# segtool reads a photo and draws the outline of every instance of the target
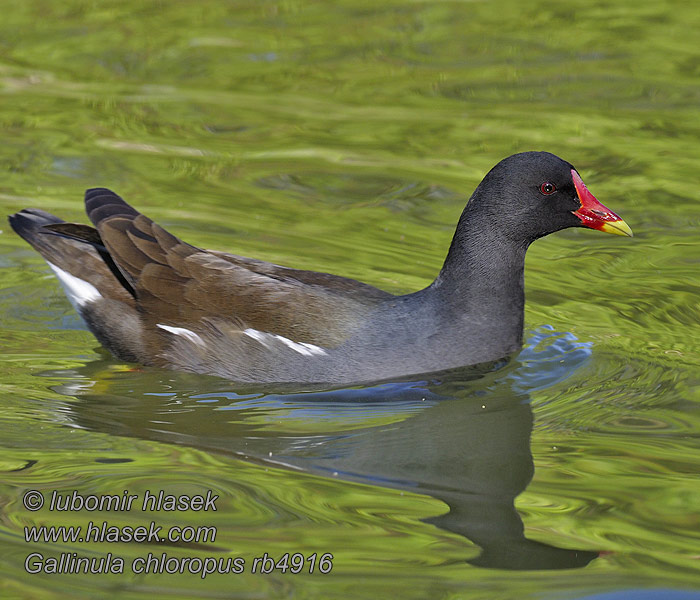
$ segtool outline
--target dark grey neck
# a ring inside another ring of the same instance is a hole
[[[524,261],[529,242],[510,238],[506,234],[510,229],[500,223],[495,215],[486,213],[483,208],[470,202],[462,214],[445,263],[437,279],[425,292],[434,296],[442,318],[449,320],[456,329],[462,326],[467,331],[480,331],[481,335],[490,337],[491,344],[495,347],[503,347],[507,353],[522,342],[524,299]]]

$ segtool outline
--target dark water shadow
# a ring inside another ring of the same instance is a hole
[[[470,564],[507,570],[580,568],[598,556],[597,552],[554,547],[525,538],[522,521],[513,502],[531,481],[534,470],[530,444],[533,421],[529,393],[566,378],[589,357],[590,349],[572,336],[544,328],[531,335],[528,345],[514,361],[477,369],[467,369],[433,375],[424,379],[333,390],[243,387],[215,378],[150,371],[116,374],[108,380],[101,376],[100,385],[109,389],[99,393],[92,390],[96,372],[105,367],[101,362],[92,363],[54,390],[80,399],[69,407],[71,422],[81,427],[110,434],[181,444],[276,466],[425,494],[441,500],[449,506],[449,513],[428,520],[440,528],[462,535],[481,547],[482,553]]]

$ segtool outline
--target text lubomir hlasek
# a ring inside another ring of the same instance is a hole
[[[138,494],[130,494],[125,490],[122,494],[112,495],[83,495],[75,490],[73,492],[61,495],[58,491],[52,491],[49,507],[50,511],[114,511],[118,512],[131,510],[133,503],[139,498]],[[215,503],[220,498],[209,489],[205,495],[177,495],[167,494],[162,490],[156,493],[146,490],[140,506],[142,511],[217,511]]]

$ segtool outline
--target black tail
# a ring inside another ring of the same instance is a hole
[[[112,274],[131,296],[135,298],[135,292],[132,286],[125,278],[106,249],[96,229],[87,225],[68,223],[57,217],[45,211],[38,209],[24,209],[8,218],[10,224],[14,231],[40,253],[45,260],[69,272],[74,272],[80,259],[80,254],[89,252],[91,247],[99,256]]]
[[[9,216],[8,220],[11,226],[16,233],[31,245],[43,256],[47,258],[46,253],[49,253],[51,244],[47,244],[47,240],[42,234],[42,228],[46,225],[64,223],[63,220],[45,211],[38,209],[24,209],[13,215]]]

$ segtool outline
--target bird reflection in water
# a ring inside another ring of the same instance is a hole
[[[581,568],[598,556],[599,552],[559,548],[528,539],[513,501],[530,483],[535,469],[529,443],[533,425],[530,393],[567,378],[588,359],[591,349],[571,334],[560,334],[545,326],[532,333],[524,350],[512,361],[431,375],[424,378],[339,390],[274,390],[239,386],[226,381],[198,376],[184,377],[197,390],[178,385],[177,392],[162,389],[173,374],[156,371],[137,374],[145,382],[136,393],[133,378],[122,391],[116,380],[107,393],[97,394],[85,385],[91,374],[104,366],[100,361],[86,366],[78,378],[54,390],[76,396],[82,401],[71,405],[70,419],[79,426],[116,435],[181,444],[317,474],[429,495],[446,503],[450,511],[427,521],[441,528],[466,537],[481,548],[481,553],[469,563],[482,567],[517,570]],[[275,423],[269,427],[260,427],[262,414]]]

